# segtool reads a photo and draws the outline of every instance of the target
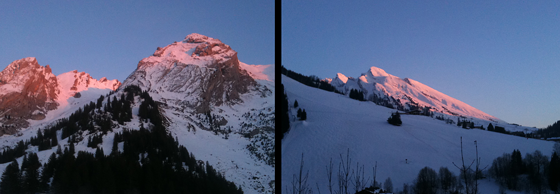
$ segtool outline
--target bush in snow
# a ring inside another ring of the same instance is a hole
[[[297,112],[297,117],[301,120],[306,120],[307,116],[304,108],[303,111],[300,107]]]
[[[393,125],[397,126],[401,126],[402,124],[402,122],[400,118],[400,113],[399,115],[398,110],[396,113],[392,113],[391,117],[389,117],[388,122]]]

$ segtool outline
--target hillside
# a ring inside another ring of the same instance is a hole
[[[411,184],[418,174],[419,170],[426,166],[437,170],[441,167],[447,167],[457,176],[460,171],[452,164],[461,162],[460,140],[462,136],[465,156],[465,160],[471,162],[475,157],[475,148],[474,141],[478,141],[478,149],[481,160],[481,166],[491,165],[493,159],[505,153],[510,153],[515,149],[519,149],[523,155],[539,150],[544,154],[550,157],[552,150],[553,143],[545,141],[508,135],[476,129],[467,130],[430,117],[411,115],[401,115],[403,124],[399,127],[388,124],[387,119],[395,110],[380,106],[368,101],[361,102],[351,99],[346,96],[306,86],[287,77],[282,74],[282,82],[289,100],[291,115],[296,115],[296,111],[293,107],[294,100],[298,100],[299,107],[307,111],[307,121],[300,121],[290,120],[291,128],[282,141],[282,192],[291,187],[293,175],[299,172],[299,165],[303,152],[305,161],[304,172],[309,170],[309,184],[316,192],[316,183],[323,193],[327,193],[327,174],[325,168],[332,158],[335,171],[332,176],[335,178],[341,153],[344,157],[348,149],[354,167],[358,161],[360,166],[365,164],[365,176],[372,177],[372,168],[377,160],[377,182],[383,182],[388,176],[392,179],[394,187],[398,190],[402,188],[403,183]],[[497,193],[499,187],[490,181],[486,180],[481,183],[481,192],[486,193]],[[502,124],[506,129],[511,131],[520,127]],[[489,121],[473,119],[486,126]],[[456,120],[456,116],[451,119]]]
[[[506,123],[497,118],[481,111],[461,101],[440,92],[418,81],[408,78],[402,78],[389,74],[382,69],[375,67],[370,67],[370,69],[356,78],[346,76],[338,72],[335,78],[325,79],[338,90],[345,94],[349,93],[351,89],[356,89],[364,92],[364,99],[375,102],[377,104],[396,108],[403,111],[422,110],[426,108],[431,111],[456,116],[461,116],[486,120],[495,122]]]
[[[59,145],[62,150],[75,150],[68,153],[56,154],[56,160],[86,162],[89,166],[54,165],[71,176],[55,174],[53,180],[41,180],[43,191],[48,187],[60,192],[83,190],[95,193],[124,193],[129,192],[152,193],[227,193],[242,191],[246,193],[273,193],[275,186],[274,168],[275,164],[274,135],[274,65],[250,65],[239,61],[235,50],[217,39],[194,33],[178,41],[157,50],[139,62],[136,69],[122,84],[116,80],[94,79],[85,72],[72,71],[56,76],[47,74],[57,82],[50,84],[59,98],[48,98],[57,105],[48,111],[43,111],[43,119],[33,120],[22,118],[29,126],[0,137],[0,149],[10,150],[0,155],[0,173],[6,172],[10,163],[14,158],[23,169],[24,153],[37,154],[37,163],[44,165],[40,170],[46,169]],[[103,165],[121,173],[124,160],[128,171],[115,176],[116,181],[102,179],[103,184],[89,180],[90,176],[73,182],[75,173],[85,169],[100,177],[95,166]],[[42,70],[34,58],[30,62],[37,69]],[[7,71],[5,84],[13,79]],[[0,181],[0,193],[7,187]],[[8,70],[18,70],[19,66],[11,65]],[[105,188],[104,184],[118,186]],[[125,184],[121,180],[131,180]]]

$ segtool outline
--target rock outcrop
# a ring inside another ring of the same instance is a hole
[[[0,72],[0,135],[5,134],[12,134],[21,128],[25,128],[29,126],[28,120],[40,120],[44,119],[47,112],[58,108],[59,102],[64,101],[71,97],[75,97],[78,92],[92,88],[96,88],[116,90],[121,84],[118,80],[108,80],[104,77],[99,81],[92,78],[88,73],[74,71],[65,73],[58,76],[54,75],[49,65],[45,66],[40,66],[35,57],[30,57],[14,61]]]
[[[44,114],[50,110],[56,109],[57,106],[56,99],[59,93],[57,80],[49,66],[44,67],[39,65],[35,58],[31,57],[14,61],[0,73],[0,120],[3,126],[0,130],[0,134],[11,133],[16,129],[28,126],[27,119],[32,119],[39,120],[44,118]]]
[[[239,95],[249,92],[251,87],[253,87],[257,84],[247,71],[241,68],[237,57],[237,53],[229,46],[223,43],[219,40],[195,33],[187,36],[183,41],[173,43],[162,48],[159,46],[152,56],[145,58],[139,62],[136,71],[124,81],[123,85],[137,85],[147,90],[156,92],[163,95],[166,102],[179,103],[183,105],[194,109],[198,113],[205,113],[209,111],[211,106],[220,106],[224,104],[233,105],[243,102]]]

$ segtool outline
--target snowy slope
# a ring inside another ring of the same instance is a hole
[[[153,55],[140,61],[136,70],[121,84],[118,80],[94,79],[87,73],[75,71],[67,72],[55,77],[57,81],[57,108],[47,112],[43,120],[28,120],[30,127],[25,128],[13,135],[0,136],[0,148],[14,147],[19,140],[27,140],[36,135],[38,130],[54,124],[60,119],[66,118],[83,106],[114,90],[117,90],[107,98],[120,97],[126,86],[135,85],[148,92],[158,104],[168,131],[198,159],[209,163],[226,178],[242,188],[245,193],[273,193],[275,188],[274,165],[274,128],[275,124],[274,87],[274,65],[251,65],[240,62],[237,58],[237,53],[219,40],[198,34],[190,34],[183,40],[158,49]],[[110,154],[114,134],[120,132],[125,128],[133,130],[139,130],[138,112],[140,103],[136,102],[132,108],[133,120],[120,125],[114,122],[115,129],[103,137],[103,146],[105,154]],[[95,149],[86,147],[89,134],[84,132],[80,134],[83,140],[76,144],[76,152],[83,150],[94,153]],[[39,152],[37,147],[31,147],[26,151],[37,152],[41,162],[45,163],[50,155],[56,148]],[[69,145],[68,138],[62,140],[59,130],[58,141],[62,148]],[[0,164],[1,174],[9,163]]]
[[[196,124],[201,122],[197,117],[198,113],[176,104],[169,104],[162,106],[168,119],[172,121],[168,129],[174,136],[178,137],[179,142],[186,147],[200,160],[206,161],[220,172],[224,174],[226,179],[242,187],[244,193],[272,193],[274,189],[275,171],[273,166],[258,158],[247,148],[250,144],[257,148],[257,153],[264,154],[266,149],[273,149],[269,153],[274,154],[274,92],[274,65],[249,65],[245,64],[241,67],[254,74],[256,82],[273,90],[264,97],[257,91],[245,94],[240,97],[244,103],[229,106],[225,105],[214,107],[213,112],[216,116],[226,118],[228,123],[220,128],[230,128],[234,132],[227,134],[221,133],[217,135],[213,132],[201,128]],[[259,133],[251,138],[244,138],[244,134],[257,131]],[[195,130],[189,130],[187,126],[193,126]],[[262,141],[265,147],[259,147]],[[165,99],[164,94],[161,99]]]
[[[476,118],[503,123],[500,119],[483,112],[467,104],[440,92],[415,80],[408,78],[402,79],[396,76],[387,73],[382,69],[375,67],[371,67],[368,71],[357,78],[348,77],[338,72],[336,77],[327,80],[340,91],[348,94],[351,89],[358,89],[363,91],[365,99],[372,101],[387,101],[392,104],[397,106],[399,105],[403,107],[403,110],[411,110],[411,106],[424,107],[431,107],[431,111],[438,112],[450,115],[461,116],[472,118]]]
[[[299,172],[299,166],[302,153],[305,161],[304,172],[309,171],[309,184],[315,192],[317,183],[322,193],[328,192],[327,187],[326,166],[332,158],[334,165],[333,177],[336,177],[341,153],[344,157],[348,148],[354,169],[357,161],[361,165],[365,165],[365,177],[372,177],[372,167],[378,162],[377,178],[378,182],[383,182],[387,177],[391,177],[394,186],[397,190],[402,188],[403,183],[411,184],[418,174],[420,169],[427,166],[437,171],[441,167],[447,167],[458,176],[459,172],[452,162],[461,163],[460,146],[460,137],[463,137],[463,144],[466,161],[472,161],[475,157],[475,150],[474,141],[478,141],[478,149],[482,166],[491,165],[493,159],[500,156],[504,153],[510,153],[515,149],[519,149],[523,155],[539,150],[544,154],[550,156],[552,149],[553,143],[541,140],[529,139],[476,129],[467,130],[426,116],[401,115],[403,125],[399,127],[388,124],[386,119],[396,110],[376,105],[372,102],[362,102],[350,99],[345,96],[306,86],[282,75],[282,81],[289,100],[292,116],[296,110],[292,107],[295,100],[307,113],[307,121],[290,121],[291,128],[282,141],[282,191],[291,186],[292,176]],[[490,181],[482,181],[481,186],[482,193],[497,193],[499,187]],[[415,91],[413,87],[418,85],[414,82],[408,86],[404,85],[390,76],[375,79],[394,80],[380,83],[399,83],[406,88]],[[507,130],[512,130],[516,126],[504,125]],[[475,122],[490,122],[480,119]]]
[[[111,90],[115,90],[122,84],[117,80],[107,80],[106,76],[98,80],[93,78],[87,73],[75,70],[69,72],[63,73],[57,76],[60,93],[58,99],[60,101],[64,101],[73,96],[78,92],[86,90],[90,88],[105,89]]]
[[[168,122],[168,130],[178,138],[180,143],[184,145],[198,158],[207,161],[229,180],[241,186],[246,193],[270,193],[274,191],[274,164],[272,163],[274,154],[274,65],[249,65],[241,62],[237,57],[237,52],[220,40],[194,33],[187,36],[182,40],[156,50],[154,54],[141,60],[138,64],[137,68],[123,83],[121,88],[131,85],[137,85],[143,90],[148,91],[155,101],[160,102],[160,108]]]

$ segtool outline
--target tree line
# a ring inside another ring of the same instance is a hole
[[[322,181],[328,184],[326,188],[315,187],[308,182],[309,171],[304,171],[304,158],[302,153],[299,171],[293,175],[290,187],[283,188],[287,193],[310,194],[316,189],[318,193],[343,194],[357,193],[355,194],[376,193],[421,194],[432,194],[436,193],[457,194],[463,193],[470,194],[480,193],[478,186],[478,180],[487,178],[486,174],[492,177],[500,186],[499,192],[504,194],[506,189],[517,191],[524,191],[528,193],[547,193],[551,191],[556,193],[560,192],[560,143],[555,143],[553,153],[550,159],[537,150],[532,153],[527,153],[524,158],[519,150],[515,150],[511,153],[505,153],[500,157],[494,159],[490,168],[486,171],[486,167],[480,166],[480,159],[477,150],[476,157],[473,161],[465,161],[461,141],[461,150],[462,164],[453,164],[461,171],[458,176],[446,167],[440,167],[438,171],[427,166],[421,169],[411,184],[405,183],[399,191],[395,190],[389,176],[383,184],[376,181],[376,174],[377,164],[372,169],[373,179],[364,175],[364,164],[353,163],[348,151],[345,158],[341,153],[337,169],[332,160],[325,166],[326,176]]]
[[[12,161],[1,176],[0,193],[152,193],[243,193],[240,187],[226,180],[221,173],[217,171],[209,164],[198,160],[168,132],[162,122],[159,110],[147,92],[141,92],[137,86],[130,86],[124,89],[126,94],[121,95],[121,99],[108,98],[105,106],[99,104],[105,100],[101,96],[97,102],[77,111],[71,117],[59,121],[30,140],[18,142],[14,149],[4,150],[0,159]],[[141,115],[142,123],[139,130],[125,130],[114,135],[113,146],[108,155],[104,153],[110,150],[104,150],[98,146],[102,141],[105,129],[101,125],[105,117],[109,121],[107,130],[112,130],[114,123],[127,122],[127,118],[131,117],[131,107],[126,103],[134,104],[134,96],[139,96],[143,101],[145,114]],[[36,153],[24,153],[30,144],[41,145],[49,139],[51,143],[56,137],[56,130],[63,130],[67,139],[73,139],[63,150],[61,145],[49,144],[58,149],[50,155],[48,162],[41,164]],[[96,153],[91,153],[81,151],[76,153],[75,144],[81,136],[77,135],[86,130],[91,130],[96,135],[91,135],[87,146],[96,148]],[[21,167],[15,159],[20,156],[24,157]]]
[[[283,66],[281,66],[281,74],[285,75],[305,85],[312,87],[321,89],[327,91],[341,94],[343,93],[339,91],[333,86],[329,83],[323,80],[321,80],[316,76],[306,76],[287,69]]]

